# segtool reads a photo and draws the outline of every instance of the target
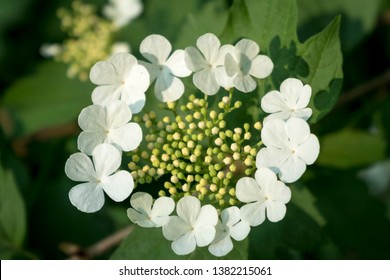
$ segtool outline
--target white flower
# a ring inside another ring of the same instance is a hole
[[[92,154],[92,161],[85,153],[76,153],[70,156],[65,165],[65,172],[68,177],[74,181],[85,182],[77,185],[70,190],[69,195],[71,203],[81,211],[89,213],[95,212],[101,209],[104,203],[104,191],[112,199],[117,202],[122,201],[130,195],[134,186],[134,182],[130,173],[126,171],[120,171],[112,175],[119,167],[121,163],[121,153],[113,146],[109,144],[99,144],[94,150]]]
[[[167,240],[173,241],[171,246],[174,252],[179,255],[184,255],[193,252],[197,246],[201,247],[209,245],[214,239],[216,231],[215,227],[218,221],[218,215],[216,209],[210,205],[205,205],[201,207],[200,201],[196,198],[191,196],[186,196],[178,201],[176,211],[178,216],[171,216],[169,222],[163,226],[163,234]]]
[[[310,133],[309,125],[303,120],[298,118],[291,118],[285,122],[279,119],[270,120],[265,123],[261,133],[262,140],[266,148],[262,148],[257,155],[256,162],[256,167],[268,167],[275,172],[279,174],[279,178],[284,182],[290,183],[299,179],[306,170],[306,165],[313,164],[319,154],[319,142],[317,137]]]
[[[221,213],[221,221],[219,221],[216,227],[216,234],[215,238],[212,242],[208,248],[211,253],[216,256],[220,257],[228,254],[233,248],[233,243],[231,239],[232,238],[238,241],[240,241],[246,238],[250,231],[250,227],[248,223],[240,221],[240,210],[237,206],[233,206],[223,210]]]
[[[122,100],[129,106],[133,114],[140,112],[145,104],[145,92],[149,86],[149,75],[147,70],[142,65],[138,65],[137,60],[133,55],[125,53],[119,53],[114,55],[107,61],[102,61],[97,63],[91,68],[90,75],[90,79],[94,84],[98,85],[94,90],[92,94],[92,103],[104,106],[115,100]]]
[[[225,45],[221,47],[221,44],[218,38],[214,34],[208,33],[198,38],[197,43],[197,48],[191,46],[185,49],[185,61],[188,68],[193,72],[195,72],[193,76],[193,81],[195,86],[204,93],[208,95],[212,95],[216,94],[221,86],[226,87],[226,81],[228,78],[224,66],[225,55],[229,52],[233,52],[235,48],[231,45]]]
[[[227,74],[231,77],[235,77],[233,79],[234,86],[239,90],[243,92],[248,92],[253,91],[256,87],[256,81],[251,76],[261,79],[269,76],[273,69],[273,64],[271,60],[268,56],[258,54],[260,49],[256,42],[248,39],[242,39],[235,45],[235,49],[233,53],[227,53],[225,57],[225,66]]]
[[[252,226],[260,225],[264,221],[266,216],[272,222],[280,221],[286,215],[286,208],[285,204],[289,202],[291,198],[291,190],[282,182],[277,180],[276,174],[266,168],[259,168],[255,174],[255,179],[248,177],[243,177],[237,182],[236,191],[237,198],[241,201],[247,203],[247,204],[241,207],[240,211],[241,219],[247,222]]]
[[[133,194],[130,200],[130,203],[133,208],[129,208],[127,211],[127,215],[132,222],[137,224],[143,227],[160,227],[166,224],[169,220],[169,216],[173,211],[175,207],[175,204],[172,198],[168,197],[159,197],[153,204],[153,200],[152,196],[147,193],[142,192],[138,192]]]
[[[184,92],[184,85],[181,80],[176,77],[188,77],[192,72],[186,67],[184,59],[184,50],[176,50],[169,58],[172,48],[170,42],[164,37],[160,35],[150,35],[143,40],[140,46],[140,52],[150,63],[139,61],[148,69],[150,76],[150,80],[151,84],[156,78],[155,89],[155,95],[159,100],[164,102],[175,101],[181,97]]]
[[[143,3],[139,0],[109,0],[110,3],[103,7],[103,13],[105,17],[113,21],[113,23],[116,27],[120,28],[124,26],[140,15],[143,9]]]
[[[282,82],[280,88],[280,92],[275,90],[268,93],[261,99],[261,106],[263,110],[267,113],[271,113],[271,115],[267,116],[265,120],[275,119],[279,119],[286,120],[292,117],[303,118],[301,119],[307,120],[312,114],[311,108],[306,108],[310,102],[311,92],[311,87],[308,85],[304,85],[300,80],[293,78],[288,78]]]
[[[40,53],[43,57],[48,58],[54,57],[61,53],[63,50],[63,48],[61,44],[55,43],[52,44],[46,43],[40,47]]]
[[[140,127],[137,123],[129,123],[132,117],[129,107],[123,101],[113,101],[106,106],[94,105],[89,106],[83,109],[79,116],[78,121],[80,128],[83,130],[78,137],[78,147],[81,152],[91,155],[96,146],[102,143],[108,143],[113,145],[124,151],[130,151],[136,149],[142,140],[142,131]]]

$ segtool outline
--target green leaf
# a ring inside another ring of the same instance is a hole
[[[20,194],[13,175],[10,171],[4,170],[2,166],[0,166],[0,240],[0,244],[2,247],[17,248],[21,247],[26,235],[26,215],[24,202]]]
[[[342,70],[342,56],[340,48],[339,35],[340,17],[336,17],[322,32],[310,38],[299,48],[298,55],[308,64],[309,70],[309,75],[302,77],[303,81],[311,85],[313,94],[309,105],[313,110],[313,114],[310,119],[311,124],[317,121],[332,109],[338,98],[342,83],[341,82],[343,77]]]
[[[234,249],[226,256],[222,258],[217,258],[208,252],[207,248],[198,248],[191,254],[184,256],[179,256],[174,253],[171,248],[171,242],[165,239],[160,228],[143,228],[136,225],[134,230],[122,243],[119,248],[115,251],[111,257],[111,259],[139,259],[148,260],[171,259],[169,260],[178,259],[178,260],[189,259],[247,259],[247,247],[248,243],[246,240],[239,242],[234,242]]]
[[[326,25],[335,15],[340,14],[343,16],[341,26],[341,37],[343,49],[347,51],[352,49],[354,47],[368,34],[372,31],[377,23],[377,17],[380,11],[382,0],[373,0],[369,1],[363,0],[345,0],[341,1],[337,0],[318,1],[306,0],[297,0],[299,12],[299,24],[301,33],[306,36],[324,28]]]
[[[306,254],[312,254],[323,245],[325,244],[326,240],[321,227],[315,221],[299,208],[292,204],[288,204],[285,218],[281,221],[276,223],[272,223],[267,220],[262,224],[256,227],[252,228],[250,235],[249,252],[249,259],[304,259]]]
[[[41,129],[62,124],[76,119],[82,108],[91,104],[91,96],[93,85],[88,82],[81,82],[76,79],[71,79],[67,78],[65,65],[50,61],[40,64],[35,74],[26,77],[19,80],[9,88],[0,103],[3,114],[7,114],[11,117],[11,121],[9,134],[13,136],[18,137],[33,133]]]
[[[345,169],[355,167],[361,167],[375,162],[385,158],[385,154],[386,142],[378,135],[373,135],[364,131],[349,129],[345,129],[338,132],[326,135],[321,140],[321,149],[320,154],[316,162],[319,165]]]

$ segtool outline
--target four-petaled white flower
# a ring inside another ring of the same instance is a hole
[[[223,210],[221,213],[221,221],[218,221],[216,228],[216,234],[215,238],[210,245],[208,249],[212,254],[219,257],[227,255],[233,248],[233,243],[231,239],[232,238],[237,241],[240,241],[246,238],[250,231],[250,226],[247,222],[240,221],[240,210],[237,206],[233,206]]]
[[[239,90],[243,92],[249,92],[254,90],[257,85],[255,80],[251,76],[261,79],[270,75],[273,69],[273,63],[269,57],[265,55],[259,55],[260,48],[256,42],[248,39],[242,39],[235,45],[234,52],[226,54],[224,63],[227,74],[231,77],[233,77],[234,86]]]
[[[175,207],[175,204],[173,199],[169,197],[160,197],[153,203],[153,199],[151,195],[147,193],[142,192],[138,192],[133,194],[130,200],[130,203],[133,208],[129,208],[127,211],[127,215],[132,222],[137,224],[143,227],[160,227],[166,224],[169,220],[169,216],[173,211]]]
[[[264,222],[266,216],[271,222],[278,222],[286,215],[286,208],[285,204],[289,202],[291,198],[291,190],[282,182],[277,180],[276,174],[266,168],[259,168],[255,174],[255,179],[248,177],[244,177],[238,180],[236,188],[236,195],[241,202],[248,203],[241,207],[240,212],[241,219],[245,222],[249,223],[252,226],[257,226]]]
[[[313,164],[319,154],[319,143],[318,139],[315,135],[310,133],[309,125],[303,120],[298,118],[291,118],[285,122],[279,119],[270,120],[265,123],[261,133],[262,140],[266,148],[262,148],[257,155],[256,162],[256,167],[267,167],[279,175],[280,180],[287,183],[293,182],[299,179],[306,170],[306,165]]]
[[[233,52],[235,48],[231,45],[225,45],[221,47],[221,44],[218,38],[212,33],[208,33],[199,37],[196,44],[197,48],[191,46],[185,49],[185,61],[188,68],[193,72],[195,72],[193,76],[193,82],[196,87],[204,93],[208,95],[212,95],[216,94],[221,86],[225,87],[225,88],[230,86],[225,84],[228,79],[224,66],[225,55],[229,52]]]
[[[119,167],[121,163],[121,153],[113,146],[109,144],[99,144],[94,150],[92,154],[92,161],[85,153],[76,153],[70,156],[65,165],[65,172],[68,177],[74,181],[84,182],[73,187],[69,193],[69,198],[72,204],[81,211],[89,213],[95,212],[101,209],[104,204],[104,192],[112,199],[117,202],[124,201],[131,193],[134,186],[134,182],[130,173],[126,171],[119,171],[113,174]]]
[[[307,120],[312,114],[312,110],[307,107],[310,101],[311,93],[311,87],[308,85],[304,85],[300,80],[293,78],[288,78],[282,82],[280,88],[280,92],[275,90],[268,93],[261,99],[261,106],[265,113],[272,113],[263,120],[266,121],[272,119],[278,119],[287,120],[292,117],[303,118],[301,119]]]
[[[218,221],[218,215],[216,209],[211,205],[205,205],[201,207],[200,201],[196,198],[191,196],[187,196],[182,198],[178,201],[176,211],[178,216],[171,216],[169,222],[163,226],[163,234],[167,240],[173,241],[171,247],[176,254],[181,255],[189,254],[195,250],[196,246],[203,247],[209,245],[214,239],[216,232],[215,227]]]
[[[98,105],[92,105],[83,109],[79,116],[78,121],[79,125],[83,131],[80,134],[78,138],[78,147],[81,152],[91,155],[96,146],[102,143],[108,143],[113,145],[124,151],[130,151],[136,149],[142,141],[142,131],[140,126],[136,123],[129,123],[132,117],[129,107],[123,101],[113,101],[105,107]]]
[[[109,3],[103,7],[103,15],[107,18],[113,21],[113,23],[117,28],[121,28],[129,23],[134,19],[140,15],[143,9],[143,3],[139,0],[109,0]]]
[[[155,88],[155,94],[158,99],[163,102],[173,102],[180,98],[184,92],[184,85],[181,80],[176,77],[188,77],[192,72],[186,67],[184,59],[184,50],[176,50],[169,58],[172,48],[170,42],[163,36],[154,34],[147,37],[143,40],[140,46],[140,52],[151,63],[140,61],[140,64],[144,65],[148,70],[150,75],[150,84],[156,79]]]
[[[90,75],[90,79],[94,84],[98,85],[94,90],[92,94],[92,103],[104,106],[115,100],[122,100],[129,106],[133,114],[135,114],[141,111],[145,104],[145,92],[149,86],[149,74],[146,68],[142,65],[138,65],[137,60],[133,55],[126,53],[119,53],[114,55],[107,61],[101,61],[97,63],[91,68]]]

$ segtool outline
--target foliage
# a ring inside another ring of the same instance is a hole
[[[371,191],[372,185],[361,179],[360,172],[375,163],[389,158],[390,120],[389,74],[390,42],[389,3],[380,0],[320,1],[300,0],[253,0],[215,1],[193,0],[186,1],[172,0],[167,1],[145,0],[143,15],[120,31],[116,39],[129,42],[135,55],[142,39],[152,33],[162,34],[170,40],[174,48],[181,48],[195,44],[197,37],[207,32],[218,34],[223,43],[234,43],[244,37],[254,40],[260,45],[261,53],[270,56],[276,66],[271,77],[259,83],[258,89],[252,93],[234,95],[247,106],[247,114],[233,117],[232,122],[257,121],[263,114],[260,108],[260,96],[272,89],[277,89],[286,77],[296,77],[312,86],[313,94],[310,105],[314,112],[310,122],[321,143],[320,157],[300,181],[291,186],[293,197],[288,205],[286,219],[277,223],[266,222],[253,230],[246,241],[235,243],[235,249],[226,259],[390,259],[390,185],[384,190]],[[72,182],[66,178],[63,169],[67,156],[76,151],[77,117],[82,108],[90,104],[92,83],[66,78],[66,65],[38,57],[38,47],[45,42],[62,37],[58,30],[47,29],[47,22],[53,22],[53,11],[68,2],[45,4],[41,1],[25,0],[21,1],[7,1],[7,10],[0,10],[6,17],[0,17],[0,98],[0,257],[4,259],[27,258],[57,259],[70,257],[130,224],[125,214],[129,204],[128,200],[116,206],[108,204],[98,214],[83,214],[69,204],[68,195]],[[138,227],[116,248],[109,248],[100,258],[123,259],[182,259],[171,251],[169,242],[164,239],[159,229],[152,230]],[[213,257],[205,248],[201,248],[183,259],[208,259]],[[36,29],[36,37],[23,38],[19,36],[31,23]],[[150,107],[158,105],[152,92],[147,92]],[[33,18],[25,16],[38,10],[43,17]]]

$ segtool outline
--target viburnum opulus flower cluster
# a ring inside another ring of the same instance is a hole
[[[241,241],[247,237],[252,227],[260,225],[266,219],[272,222],[280,221],[286,215],[286,205],[291,199],[291,190],[285,183],[291,183],[299,179],[305,171],[306,167],[315,161],[319,152],[319,141],[311,132],[306,120],[313,114],[308,106],[311,95],[311,87],[294,78],[283,80],[279,90],[274,90],[265,94],[261,101],[261,109],[269,114],[262,122],[248,123],[236,127],[226,122],[232,113],[245,107],[240,101],[235,100],[236,95],[253,91],[257,86],[256,79],[264,79],[272,73],[273,63],[269,57],[261,54],[257,43],[248,39],[242,39],[235,45],[222,45],[215,35],[209,33],[198,38],[195,46],[173,51],[170,42],[161,35],[150,35],[141,42],[140,52],[147,61],[138,60],[129,53],[115,54],[110,60],[96,63],[90,71],[90,80],[97,85],[92,94],[93,105],[82,110],[78,120],[82,131],[78,139],[78,147],[81,152],[72,155],[66,163],[65,170],[69,178],[82,183],[72,188],[69,194],[71,203],[84,212],[96,212],[104,205],[104,192],[115,201],[123,201],[131,194],[128,216],[132,222],[142,227],[162,227],[163,236],[172,242],[172,249],[178,255],[190,254],[198,247],[208,246],[209,251],[216,256],[224,256],[234,248],[232,240]],[[148,99],[153,98],[144,94],[153,82],[156,97],[161,102],[159,107],[139,115]],[[201,92],[185,93],[185,85],[180,78],[187,77],[192,74],[193,85]],[[129,171],[118,171],[123,151],[130,157]],[[150,189],[150,193],[158,193],[159,197],[154,199],[146,190],[132,193],[137,186],[145,184]],[[210,95],[217,95],[217,102],[213,105],[210,101]]]

